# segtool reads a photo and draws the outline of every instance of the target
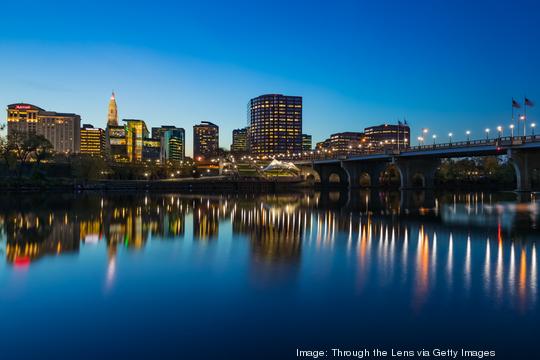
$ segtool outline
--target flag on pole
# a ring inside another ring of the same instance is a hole
[[[524,100],[524,105],[526,106],[533,107],[534,105],[534,101],[533,103],[530,99],[526,98]]]
[[[521,108],[521,105],[514,99],[512,99],[512,107],[515,108]]]

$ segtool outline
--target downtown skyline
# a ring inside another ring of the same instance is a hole
[[[411,138],[415,140],[423,128],[434,129],[441,139],[449,132],[454,132],[456,140],[466,138],[465,131],[469,127],[474,138],[481,138],[483,129],[510,125],[511,110],[509,102],[510,97],[538,99],[540,76],[534,66],[540,58],[538,43],[540,32],[530,23],[537,21],[539,6],[530,1],[475,3],[455,2],[426,7],[425,13],[418,13],[398,2],[384,1],[379,4],[359,5],[347,1],[332,9],[326,9],[316,2],[310,7],[300,2],[293,3],[283,15],[283,27],[272,31],[257,23],[276,15],[278,10],[259,7],[247,11],[243,3],[234,2],[225,8],[216,2],[200,24],[189,19],[190,15],[199,14],[206,5],[159,3],[156,9],[167,7],[168,11],[153,11],[148,16],[149,21],[164,24],[158,28],[145,27],[135,36],[124,29],[130,22],[146,19],[139,12],[128,10],[113,23],[102,14],[99,2],[81,11],[81,24],[68,33],[57,26],[40,27],[41,18],[36,25],[44,31],[16,27],[15,16],[0,25],[2,30],[0,51],[11,55],[0,61],[5,86],[0,89],[0,100],[5,104],[27,102],[50,109],[81,114],[82,122],[105,128],[108,96],[112,89],[117,93],[119,118],[143,118],[149,127],[170,124],[188,129],[202,121],[210,121],[220,125],[220,146],[229,149],[232,130],[247,125],[246,102],[257,94],[278,93],[303,96],[304,102],[303,126],[305,132],[313,135],[313,143],[324,140],[329,134],[344,131],[360,131],[367,126],[380,123],[395,123],[406,118],[411,127]],[[34,4],[30,5],[45,14],[69,15],[69,7]],[[294,24],[293,19],[303,14],[308,20],[302,28]],[[107,5],[111,11],[121,12],[122,1]],[[187,135],[186,155],[191,155],[192,137]],[[537,110],[533,107],[528,114],[531,121],[537,121]],[[6,9],[15,11],[20,5],[8,4]],[[216,22],[219,26],[205,28],[206,22]],[[241,8],[253,15],[235,13]],[[318,24],[326,24],[325,30],[319,28]],[[40,54],[35,58],[26,53]],[[226,11],[222,19],[219,11]]]

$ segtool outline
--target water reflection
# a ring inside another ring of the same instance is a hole
[[[313,267],[323,263],[322,257],[329,257],[355,275],[355,286],[358,293],[370,289],[402,288],[410,290],[410,306],[419,311],[436,296],[478,297],[505,307],[512,307],[525,311],[536,307],[537,292],[536,225],[538,221],[538,204],[534,197],[516,200],[513,194],[464,194],[394,193],[361,191],[350,193],[303,193],[284,195],[236,195],[224,196],[170,195],[47,195],[5,196],[0,206],[0,222],[6,262],[14,268],[27,267],[46,256],[79,253],[83,244],[105,245],[107,260],[105,287],[114,287],[117,270],[117,258],[122,251],[143,251],[149,241],[193,241],[194,246],[247,239],[252,270],[269,277],[278,276],[299,276],[301,262],[307,261]],[[317,268],[320,273],[331,273],[333,265]]]

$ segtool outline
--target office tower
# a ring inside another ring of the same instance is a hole
[[[161,150],[161,161],[183,161],[185,157],[185,130],[182,128],[175,128],[173,127],[161,132],[160,136]]]
[[[296,96],[287,96],[279,94],[268,94],[251,99],[248,104],[248,117],[250,125],[249,140],[251,153],[255,155],[270,156],[280,154],[292,154],[302,152],[302,97]]]
[[[204,121],[199,124],[193,126],[193,155],[195,160],[199,161],[207,159],[218,154],[219,144],[219,127],[211,122]]]
[[[232,135],[232,143],[230,148],[231,154],[238,155],[247,153],[249,148],[248,143],[248,128],[237,129],[233,130]]]
[[[311,151],[312,149],[312,136],[307,134],[302,134],[302,150],[305,151]]]
[[[379,148],[383,147],[387,148],[388,147],[397,148],[398,146],[401,148],[406,148],[410,146],[410,127],[406,124],[399,123],[396,125],[386,124],[369,127],[366,127],[364,131],[366,137],[366,141],[373,147]]]
[[[99,128],[95,128],[89,124],[83,124],[83,125],[80,131],[80,136],[81,140],[80,147],[80,153],[85,154],[100,156],[104,155],[105,147],[105,133],[103,129]]]

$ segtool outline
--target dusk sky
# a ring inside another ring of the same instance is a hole
[[[192,126],[201,121],[212,121],[220,126],[220,145],[228,149],[231,141],[231,130],[247,125],[247,102],[251,98],[268,92],[304,96],[303,131],[313,135],[314,143],[340,131],[361,131],[367,126],[406,118],[411,126],[414,140],[424,126],[444,139],[451,130],[457,139],[465,137],[465,130],[472,130],[472,137],[483,137],[483,128],[510,124],[512,96],[521,101],[524,95],[538,103],[540,99],[540,5],[533,1],[394,1],[191,1],[133,1],[8,1],[3,3],[0,27],[0,102],[5,105],[25,101],[52,111],[73,112],[82,115],[82,122],[105,127],[108,101],[112,89],[116,92],[120,118],[143,118],[149,127],[168,124],[185,127],[187,137],[187,155],[192,153]],[[536,106],[529,113],[529,121],[539,120],[540,112]]]

